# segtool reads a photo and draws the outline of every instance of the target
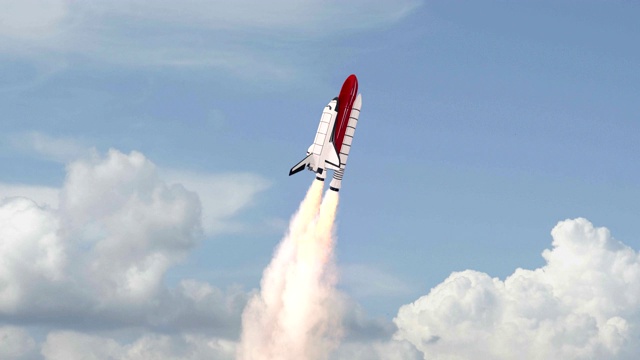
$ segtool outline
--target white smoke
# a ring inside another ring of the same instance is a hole
[[[271,262],[264,272],[261,284],[261,291],[249,301],[242,317],[242,334],[237,357],[242,360],[295,359],[325,359],[335,347],[341,334],[340,327],[340,314],[337,294],[335,288],[336,278],[333,257],[334,240],[332,235],[339,194],[329,190],[321,203],[322,182],[315,180],[290,223],[289,232],[279,246]]]
[[[421,351],[426,359],[636,359],[640,349],[640,258],[637,252],[612,237],[606,228],[596,228],[586,219],[579,218],[560,222],[552,231],[553,248],[542,252],[547,264],[536,270],[518,269],[503,281],[480,272],[469,270],[453,273],[443,282],[413,303],[401,307],[395,321],[398,327],[395,339],[408,341]]]

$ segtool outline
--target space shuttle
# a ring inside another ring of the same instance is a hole
[[[330,189],[337,192],[340,188],[360,113],[362,102],[362,96],[358,92],[358,82],[356,76],[352,74],[345,81],[338,96],[331,100],[323,111],[314,141],[308,149],[306,157],[291,168],[289,175],[295,174],[306,168],[316,174],[316,179],[324,181],[328,170],[333,170],[333,177],[330,184]]]

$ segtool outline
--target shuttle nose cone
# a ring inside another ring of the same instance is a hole
[[[343,84],[340,94],[355,94],[357,91],[358,86],[358,82],[357,78],[355,74],[351,74],[351,75],[347,77],[347,78]]]

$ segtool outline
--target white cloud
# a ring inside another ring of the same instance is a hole
[[[180,359],[200,360],[211,359],[235,359],[237,341],[192,332],[180,334],[161,334],[138,331],[83,332],[64,330],[51,330],[42,344],[37,344],[25,330],[15,327],[0,328],[0,340],[5,339],[4,343],[0,342],[0,355],[8,355],[2,358],[21,359],[43,359],[50,360],[83,359],[163,360]],[[405,341],[371,338],[361,338],[356,341],[347,341],[331,354],[330,359],[359,360],[408,360],[420,358],[418,353],[412,345]],[[39,351],[43,356],[36,356]]]
[[[464,359],[468,358],[501,359],[525,358],[532,359],[633,359],[640,350],[640,276],[640,258],[634,250],[614,239],[606,228],[596,228],[584,218],[560,222],[553,230],[553,248],[542,253],[547,263],[544,267],[534,270],[518,269],[503,281],[483,273],[469,270],[452,274],[449,278],[413,303],[401,307],[395,321],[398,327],[395,337],[409,341],[424,354],[424,359]]]
[[[26,330],[12,326],[4,326],[0,328],[0,358],[4,359],[23,360],[32,359],[36,357],[37,346],[35,340],[30,336]]]
[[[69,10],[69,1],[59,0],[23,0],[19,1],[5,0],[1,0],[0,6],[3,10],[0,14],[0,36],[4,35],[19,38],[30,38],[42,36],[47,36],[50,32],[55,32],[57,28],[67,15]]]
[[[46,206],[54,208],[58,208],[59,195],[60,189],[52,187],[15,184],[0,183],[0,200],[10,197],[22,197],[30,199],[38,204],[38,206],[44,207]]]
[[[241,313],[250,295],[237,288],[222,290],[207,283],[186,279],[171,288],[162,283],[167,270],[185,257],[201,239],[200,200],[190,187],[202,192],[203,213],[210,205],[211,226],[229,219],[251,203],[255,195],[269,184],[251,174],[219,176],[167,171],[167,176],[184,184],[165,183],[163,173],[139,152],[124,154],[111,149],[105,156],[94,155],[69,164],[63,189],[24,187],[26,197],[5,197],[22,191],[20,186],[0,186],[0,256],[0,316],[13,326],[0,327],[0,358],[35,359],[39,350],[46,359],[90,358],[153,359],[232,359],[235,352]],[[516,358],[633,359],[640,350],[640,257],[636,251],[614,239],[606,228],[596,228],[584,218],[560,222],[552,231],[552,248],[542,253],[547,265],[535,270],[518,269],[504,281],[473,270],[457,272],[413,303],[401,307],[393,324],[383,319],[369,319],[358,305],[341,298],[345,341],[334,354],[336,359],[464,359],[468,358],[509,359]],[[388,292],[402,293],[407,287],[394,284],[397,279],[363,265],[346,266],[347,280],[363,297]],[[34,324],[51,329],[41,347],[21,325]],[[227,194],[206,191],[209,183],[225,189]],[[53,196],[60,196],[57,206],[51,205]],[[379,278],[379,284],[364,285]],[[238,197],[230,192],[244,192]]]
[[[35,359],[39,350],[45,359],[89,358],[102,359],[233,359],[240,325],[240,316],[249,295],[238,288],[222,290],[207,283],[185,279],[170,289],[161,282],[168,268],[180,261],[200,240],[200,203],[196,194],[187,190],[190,178],[193,186],[205,188],[208,181],[235,191],[247,191],[251,195],[216,199],[216,194],[205,195],[221,208],[211,211],[214,219],[226,219],[250,204],[253,197],[267,183],[249,175],[233,187],[232,178],[201,176],[175,171],[172,176],[186,185],[168,185],[153,163],[139,153],[123,154],[112,149],[106,156],[94,156],[69,164],[66,181],[60,192],[59,208],[44,206],[24,197],[5,198],[0,204],[0,316],[14,324],[39,324],[51,329],[40,346],[24,328],[13,326],[0,327],[0,358]],[[384,319],[370,319],[359,306],[344,296],[340,301],[345,340],[331,357],[338,359],[464,359],[468,358],[509,359],[516,358],[633,359],[640,349],[640,258],[637,252],[613,238],[606,228],[596,228],[584,218],[560,222],[552,231],[553,247],[542,252],[547,265],[535,270],[518,269],[504,281],[473,270],[457,272],[415,302],[401,307],[393,324]],[[394,286],[395,278],[362,266],[347,266],[353,286],[380,277],[382,283],[360,291],[365,295],[388,291],[404,291],[405,286]]]
[[[341,275],[340,284],[349,289],[349,293],[356,297],[390,297],[403,295],[407,295],[411,290],[409,286],[402,280],[378,268],[361,264],[350,264],[341,266]]]
[[[17,323],[33,323],[51,326],[107,328],[138,327],[156,329],[170,328],[176,331],[198,329],[227,338],[237,336],[240,313],[246,301],[246,294],[238,289],[220,290],[207,284],[185,279],[176,288],[168,288],[162,283],[167,270],[182,260],[202,238],[200,222],[200,203],[197,195],[179,184],[169,185],[162,181],[154,164],[139,153],[124,154],[111,149],[105,157],[96,155],[68,164],[66,182],[59,192],[59,207],[44,207],[26,197],[7,197],[0,203],[0,315]],[[233,215],[252,200],[244,195],[236,202],[227,196],[213,215],[218,220]],[[227,191],[243,191],[249,189],[250,185],[228,188]]]
[[[12,147],[17,150],[35,155],[41,158],[57,162],[66,163],[77,159],[88,153],[95,152],[76,139],[58,137],[54,137],[38,132],[27,132],[29,133],[13,134],[7,138]]]
[[[256,195],[270,187],[271,183],[261,176],[250,173],[224,173],[214,174],[164,168],[158,169],[152,164],[152,172],[159,172],[161,177],[170,183],[180,184],[191,191],[196,192],[201,204],[203,231],[209,236],[227,232],[239,232],[246,228],[246,224],[238,223],[232,219],[238,212],[252,205]],[[72,163],[71,167],[99,159],[99,155],[95,148],[85,145],[79,139],[51,136],[37,131],[18,134],[13,134],[7,138],[13,149],[37,156],[44,159],[62,163]],[[0,183],[0,199],[7,197],[27,197],[42,206],[58,207],[60,190],[54,187]],[[96,201],[95,196],[102,197],[104,194],[76,190],[77,196],[84,198],[93,197],[89,202]],[[104,189],[114,186],[119,189],[125,189],[117,184],[102,184]],[[121,185],[129,181],[125,176],[117,179]],[[118,176],[110,178],[105,177],[99,181],[115,181]],[[93,187],[92,181],[86,182],[86,186]],[[78,213],[84,213],[85,209],[80,209]],[[271,223],[265,227],[275,227]],[[83,171],[77,168],[74,173]],[[116,202],[115,206],[122,205]],[[71,187],[77,187],[75,183]],[[72,217],[79,214],[71,214]]]
[[[159,0],[152,3],[141,0],[128,0],[125,7],[120,3],[104,2],[92,6],[93,12],[105,14],[115,14],[132,18],[138,21],[157,21],[167,24],[179,24],[184,26],[231,30],[245,29],[294,29],[298,31],[322,31],[327,34],[334,34],[347,29],[372,27],[381,24],[398,20],[419,6],[421,2],[416,0],[405,0],[393,2],[378,0],[355,0],[348,3],[334,0],[327,1],[309,0],[303,2],[292,0],[275,0],[267,2],[254,0],[239,0],[232,2],[225,1],[191,0],[181,1],[179,8],[171,0]]]
[[[195,335],[159,335],[153,334],[141,336],[131,343],[122,343],[108,336],[92,335],[69,331],[55,331],[48,334],[45,342],[42,347],[42,353],[46,360],[84,359],[91,360],[113,359],[132,360],[174,360],[182,359],[201,360],[218,359],[223,360],[227,359],[231,360],[235,351],[235,343],[231,341]]]
[[[224,232],[232,232],[239,231],[242,226],[229,219],[241,210],[251,205],[257,194],[267,189],[271,184],[262,177],[248,173],[201,174],[185,171],[168,170],[164,172],[167,178],[174,182],[179,183],[198,194],[202,205],[202,223],[205,234],[212,235]]]
[[[63,274],[66,263],[66,256],[63,243],[57,233],[59,226],[58,219],[49,211],[39,207],[33,201],[23,198],[13,198],[0,202],[0,256],[3,260],[0,264],[0,284],[4,285],[0,289],[0,313],[9,314],[28,310],[27,300],[33,295],[32,291],[38,291],[38,284],[45,283],[55,286],[64,278]]]
[[[337,310],[342,314],[342,325],[345,335],[340,346],[331,354],[330,359],[345,360],[416,360],[421,358],[420,353],[408,341],[392,339],[392,337],[397,328],[394,323],[388,319],[380,317],[376,318],[369,316],[360,305],[344,294],[340,294],[340,305],[343,309]]]
[[[0,51],[30,59],[38,63],[53,62],[59,67],[67,57],[89,59],[103,63],[140,67],[161,66],[214,67],[246,78],[291,79],[294,59],[299,56],[300,48],[310,39],[327,38],[347,32],[383,26],[401,19],[421,5],[421,0],[403,0],[391,2],[384,0],[357,0],[348,2],[312,0],[303,2],[291,0],[262,1],[258,0],[224,1],[217,0],[155,1],[127,0],[114,2],[104,1],[32,0],[24,1],[0,0],[0,8],[7,9],[0,18]]]
[[[332,355],[332,359],[341,360],[417,360],[421,358],[420,353],[409,343],[405,341],[390,340],[384,341],[375,340],[377,341],[357,342],[352,342],[344,344]]]

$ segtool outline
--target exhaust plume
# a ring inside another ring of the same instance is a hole
[[[287,234],[278,247],[271,262],[264,271],[261,283],[261,290],[250,299],[242,315],[242,333],[238,351],[238,360],[303,359],[326,359],[331,351],[337,344],[340,334],[340,317],[335,287],[336,273],[333,261],[334,240],[333,235],[334,222],[339,198],[337,192],[327,191],[322,200],[323,181],[314,180],[298,210],[291,220]]]

